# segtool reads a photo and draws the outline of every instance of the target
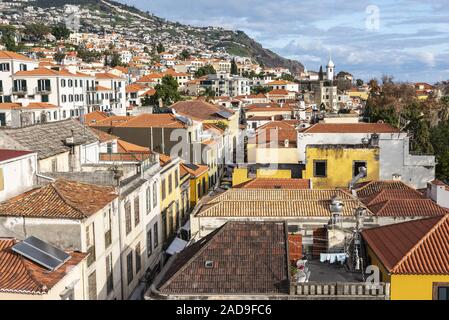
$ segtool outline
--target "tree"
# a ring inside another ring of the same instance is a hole
[[[25,34],[29,36],[33,39],[38,41],[43,40],[45,36],[51,32],[51,28],[46,25],[42,23],[33,23],[25,25]]]
[[[449,143],[448,145],[449,137],[449,122],[444,122],[446,123],[441,123],[431,129],[430,139],[434,150],[435,150],[435,155],[437,160],[436,173],[437,178],[445,181],[449,182]]]
[[[159,105],[159,99],[161,99],[165,107],[181,100],[181,96],[178,90],[178,83],[175,78],[170,75],[165,75],[162,79],[160,84],[156,85],[155,89],[156,93],[150,97],[151,104],[157,106]]]
[[[357,79],[356,82],[357,87],[362,87],[364,85],[364,81],[361,79]]]
[[[54,60],[58,62],[59,63],[61,63],[65,57],[66,56],[65,54],[61,52],[58,52],[54,54]]]
[[[159,54],[163,52],[165,52],[165,48],[162,43],[159,43],[157,46],[156,51],[157,49],[157,53],[159,53]]]
[[[434,149],[430,141],[430,131],[428,123],[424,117],[424,115],[421,104],[415,102],[405,108],[404,112],[402,116],[406,119],[407,123],[405,128],[411,135],[411,139],[410,150],[419,153],[428,154],[433,153]]]
[[[212,65],[208,64],[204,66],[199,68],[198,69],[195,73],[195,78],[199,78],[204,76],[207,75],[212,74],[216,74],[216,71]]]
[[[280,78],[282,80],[288,81],[290,82],[294,82],[295,79],[293,75],[285,73],[284,72]]]
[[[214,123],[214,125],[224,131],[227,131],[225,130],[229,127],[227,123],[223,121],[219,121],[216,123]]]
[[[255,87],[251,87],[251,93],[254,94],[260,94],[260,93],[264,94],[268,93],[271,89],[270,87],[260,86],[253,86]]]
[[[211,99],[215,97],[215,93],[213,89],[209,87],[207,87],[200,95],[200,96],[205,97],[206,97],[206,101],[209,102],[210,102]]]
[[[8,51],[17,51],[17,46],[15,40],[16,28],[12,26],[8,25],[0,25],[0,31],[2,35],[1,40],[1,41]]]
[[[184,49],[179,55],[179,58],[182,60],[188,60],[186,59],[190,58],[190,52],[188,50]]]
[[[51,32],[52,34],[57,40],[66,39],[70,36],[71,32],[64,24],[58,24],[54,26],[53,25]]]
[[[231,71],[230,71],[232,75],[238,75],[238,69],[237,64],[234,58],[231,62]]]

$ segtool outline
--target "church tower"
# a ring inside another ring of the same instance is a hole
[[[334,80],[335,69],[335,65],[330,56],[329,61],[326,67],[327,71],[327,80]]]

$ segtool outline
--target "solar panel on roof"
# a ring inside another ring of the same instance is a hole
[[[70,259],[70,255],[54,246],[51,245],[35,237],[32,236],[13,246],[12,250],[17,253],[35,262],[48,269],[53,271],[57,269],[69,259]]]
[[[232,115],[232,114],[226,111],[221,111],[217,112],[218,115],[224,118],[229,119]]]

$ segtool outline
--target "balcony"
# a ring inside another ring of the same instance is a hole
[[[87,102],[87,105],[90,106],[100,106],[102,103],[102,101],[98,99],[93,99],[95,100],[91,100]]]
[[[12,92],[13,95],[23,95],[27,94],[28,90],[27,91],[27,87],[17,88],[18,87],[13,87]]]
[[[87,87],[86,91],[87,89],[87,92],[93,93],[91,92],[96,92],[96,87]]]
[[[39,87],[35,89],[35,94],[47,95],[51,93],[52,92],[51,87],[40,87],[39,89]]]

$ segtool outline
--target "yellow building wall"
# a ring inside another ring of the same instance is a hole
[[[442,282],[449,283],[449,275],[391,275],[391,300],[433,300],[433,283]]]
[[[360,182],[379,179],[379,150],[371,148],[361,148],[357,149],[351,148],[334,148],[336,147],[323,148],[307,147],[306,152],[306,168],[303,172],[303,178],[311,180],[315,189],[323,189],[344,188],[348,187],[349,183],[353,178],[353,161],[367,161],[367,177],[358,181]],[[314,177],[314,160],[327,160],[327,177]]]
[[[208,189],[209,183],[209,176],[208,172],[206,172],[201,175],[197,177],[190,179],[190,199],[191,207],[195,206],[197,204],[201,197],[198,193],[198,185],[200,185],[202,191],[202,189],[203,178],[205,179],[206,189],[206,193],[208,192],[209,188]]]
[[[248,169],[244,168],[234,168],[232,176],[232,184],[233,186],[241,184],[250,180],[251,180],[248,176]]]
[[[160,187],[161,193],[161,212],[169,208],[170,204],[174,202],[178,201],[179,205],[179,214],[183,209],[184,204],[182,200],[181,187],[180,173],[179,168],[179,164],[177,164],[162,174],[161,175]],[[168,229],[170,225],[169,219],[173,217],[177,222],[179,218],[176,211],[176,206],[177,205],[173,204],[172,209],[173,211],[171,216],[167,211],[166,220],[166,225]],[[162,198],[162,180],[165,180],[165,198]],[[169,238],[175,230],[169,230],[165,231],[166,238]],[[173,192],[169,193],[169,181],[170,177],[172,181],[172,191]],[[175,174],[176,171],[178,171],[178,184],[176,187]],[[174,223],[173,226],[174,229]]]

